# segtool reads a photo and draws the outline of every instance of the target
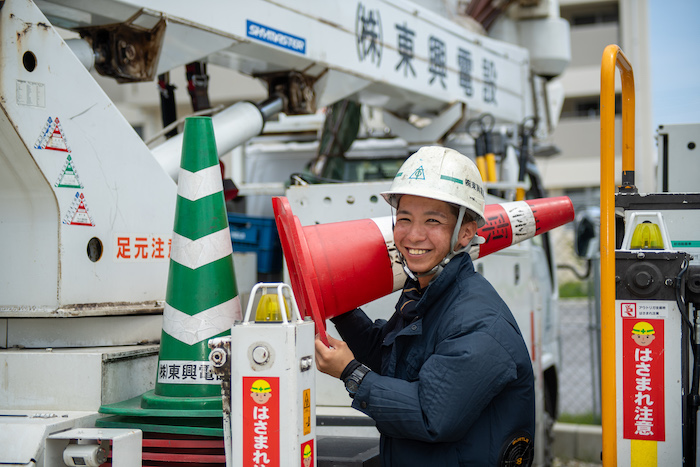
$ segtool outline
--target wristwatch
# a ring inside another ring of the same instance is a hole
[[[368,367],[364,365],[359,365],[345,380],[345,387],[349,394],[352,399],[358,391],[361,383],[366,374],[372,371]]]

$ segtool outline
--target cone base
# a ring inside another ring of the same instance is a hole
[[[182,435],[188,435],[209,436],[223,438],[223,418],[184,418],[178,419],[173,417],[165,419],[153,417],[123,416],[115,415],[98,419],[95,423],[95,427],[105,428],[140,429],[144,432],[177,434]]]
[[[125,401],[100,406],[99,413],[127,416],[174,418],[178,417],[193,418],[223,418],[223,407],[221,397],[168,397],[155,395],[153,389],[141,395]]]

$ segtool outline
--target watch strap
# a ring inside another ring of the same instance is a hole
[[[350,375],[360,366],[361,366],[361,363],[355,359],[354,359],[348,363],[340,376],[340,378],[344,383]]]

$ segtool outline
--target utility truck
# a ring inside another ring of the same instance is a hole
[[[156,409],[139,418],[127,403],[164,382],[159,356],[172,246],[180,241],[174,233],[182,134],[150,149],[95,80],[95,72],[124,84],[160,80],[168,113],[167,72],[187,67],[194,110],[207,111],[205,65],[228,68],[262,81],[269,96],[257,104],[242,101],[211,112],[217,152],[222,156],[278,123],[331,108],[319,141],[302,150],[314,161],[311,172],[286,191],[280,186],[245,184],[236,187],[240,196],[286,195],[296,216],[306,225],[388,215],[388,208],[376,200],[387,181],[309,184],[307,179],[324,175],[334,160],[349,164],[361,156],[366,173],[377,173],[376,158],[384,153],[399,161],[424,144],[451,145],[479,162],[488,192],[487,205],[545,196],[531,156],[556,127],[563,95],[554,79],[569,63],[568,24],[559,17],[556,0],[510,2],[421,2],[370,0],[346,2],[249,0],[245,2],[212,1],[201,4],[177,0],[13,0],[0,2],[0,237],[2,241],[0,289],[0,465],[124,465],[178,462],[212,465],[225,463],[221,410],[205,409],[192,417],[197,423],[179,423],[181,412]],[[536,465],[545,465],[557,403],[558,352],[557,285],[552,247],[545,234],[479,260],[476,268],[494,284],[516,315],[533,360],[537,393]],[[320,425],[315,462],[323,466],[336,439],[376,440],[371,423],[352,414],[340,384],[318,378],[315,407]],[[244,310],[249,290],[257,280],[244,255],[234,255],[238,288]],[[216,384],[206,357],[191,375],[198,385]],[[365,121],[359,134],[347,120],[349,105],[357,106]],[[199,335],[200,343],[230,331],[230,322]],[[244,150],[272,154],[261,138]],[[289,153],[297,146],[288,142],[279,150]],[[394,307],[377,306],[376,317]]]

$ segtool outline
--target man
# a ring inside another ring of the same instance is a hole
[[[345,342],[329,337],[330,349],[316,340],[317,367],[323,372],[343,380],[353,400],[352,407],[373,418],[381,435],[381,458],[384,466],[466,466],[527,465],[531,462],[535,421],[534,379],[528,351],[511,312],[489,283],[475,271],[468,251],[472,243],[484,240],[476,235],[477,227],[484,225],[484,188],[478,170],[471,160],[454,150],[440,147],[424,147],[407,159],[397,174],[390,190],[382,194],[395,210],[394,240],[409,278],[391,319],[372,322],[359,308],[332,319]]]

